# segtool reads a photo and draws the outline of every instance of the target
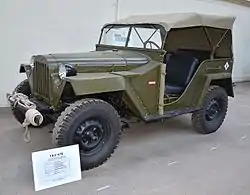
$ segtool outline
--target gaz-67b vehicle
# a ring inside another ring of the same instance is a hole
[[[233,58],[232,45],[232,29],[235,19],[234,17],[229,17],[191,13],[181,14],[146,15],[137,15],[122,19],[117,22],[105,24],[102,29],[99,41],[94,51],[83,53],[33,55],[30,64],[21,64],[20,73],[26,73],[27,79],[21,82],[15,89],[13,93],[7,95],[13,114],[17,120],[25,127],[30,126],[43,126],[49,123],[55,123],[52,134],[54,144],[59,147],[78,143],[82,170],[88,170],[103,164],[111,155],[117,146],[123,129],[129,127],[132,118],[147,123],[185,114],[192,113],[192,125],[196,131],[203,134],[213,133],[219,129],[225,118],[228,106],[228,96],[234,97],[232,81]]]

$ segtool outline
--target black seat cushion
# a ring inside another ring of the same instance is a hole
[[[198,66],[199,62],[198,58],[191,56],[187,54],[174,54],[172,55],[171,55],[167,63],[166,72],[166,77],[165,81],[166,83],[166,87],[165,92],[171,94],[178,94],[183,92],[191,79],[195,71]]]

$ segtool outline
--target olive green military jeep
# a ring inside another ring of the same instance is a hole
[[[192,125],[196,131],[203,134],[213,133],[219,129],[225,118],[228,106],[228,96],[234,97],[232,81],[233,58],[232,45],[232,28],[236,18],[190,13],[185,14],[147,15],[140,15],[128,17],[117,22],[105,24],[102,28],[100,38],[95,51],[83,53],[37,55],[32,56],[30,64],[23,64],[20,68],[20,73],[26,73],[27,79],[20,83],[13,92],[7,96],[14,116],[24,126],[43,126],[49,123],[54,123],[53,136],[53,141],[56,146],[65,146],[75,144],[79,145],[82,170],[92,169],[102,164],[111,156],[118,144],[123,129],[128,128],[132,118],[147,123],[185,114],[192,113]]]

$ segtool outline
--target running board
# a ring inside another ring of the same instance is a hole
[[[177,116],[179,116],[185,114],[191,113],[200,109],[191,108],[187,108],[185,109],[181,109],[170,111],[165,112],[164,114],[160,116],[161,115],[151,115],[144,118],[145,122],[150,122],[157,121],[163,119],[171,118]]]

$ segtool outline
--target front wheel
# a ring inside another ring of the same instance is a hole
[[[65,110],[58,119],[53,130],[53,141],[55,145],[60,146],[65,146],[69,145],[78,144],[80,149],[81,169],[86,170],[94,168],[101,165],[109,158],[116,148],[118,144],[120,137],[121,129],[121,125],[119,117],[117,111],[108,103],[98,99],[83,99],[85,100],[78,101],[66,108]]]
[[[210,86],[207,93],[205,97],[205,100],[201,109],[197,111],[192,114],[192,123],[196,131],[203,134],[208,134],[216,132],[220,127],[224,121],[225,117],[227,113],[228,105],[228,96],[226,92],[222,87],[216,86]]]

